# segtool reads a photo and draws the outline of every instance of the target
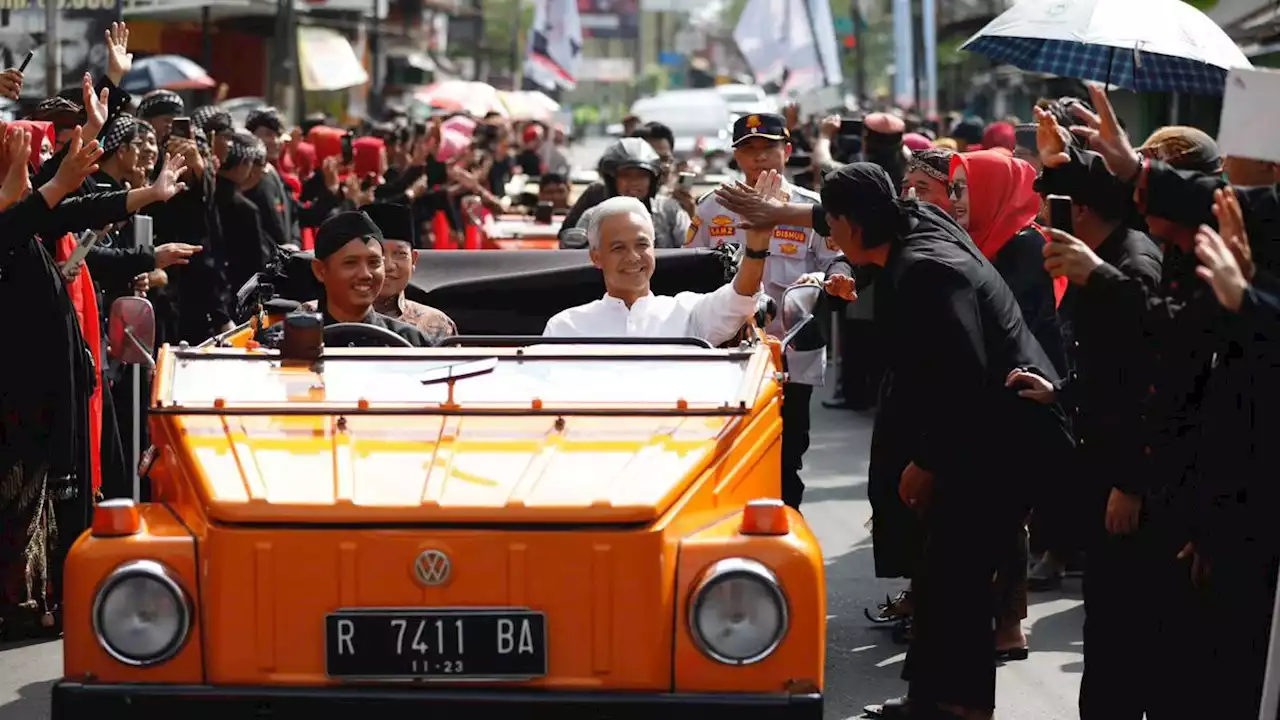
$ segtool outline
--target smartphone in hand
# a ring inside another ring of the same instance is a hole
[[[1072,200],[1069,196],[1055,195],[1049,195],[1047,199],[1049,203],[1050,226],[1055,229],[1068,234],[1074,234],[1072,216]]]
[[[174,137],[189,139],[192,137],[192,126],[190,117],[175,117],[172,122],[171,127],[171,135]]]
[[[349,165],[353,162],[353,134],[349,132],[342,137],[342,158],[344,164]]]

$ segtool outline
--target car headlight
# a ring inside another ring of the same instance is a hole
[[[726,664],[743,665],[759,662],[769,656],[781,642],[788,628],[787,602],[775,575],[760,562],[743,558],[728,558],[717,562],[705,571],[691,595],[689,618],[691,634],[699,648],[712,659]]]
[[[173,657],[185,642],[190,628],[191,610],[186,594],[167,569],[160,563],[148,560],[139,560],[123,564],[111,573],[98,591],[93,610],[93,624],[98,641],[107,653],[120,662],[135,666],[145,666],[160,663]]]

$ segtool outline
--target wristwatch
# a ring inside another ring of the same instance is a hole
[[[770,256],[770,251],[766,249],[762,250],[756,250],[749,247],[745,249],[745,257],[751,259],[756,259],[763,260]]]

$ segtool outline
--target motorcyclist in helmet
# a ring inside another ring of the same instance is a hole
[[[582,249],[586,247],[585,232],[573,232],[586,225],[582,222],[587,211],[609,197],[628,196],[641,200],[650,210],[655,228],[655,248],[678,248],[683,246],[692,219],[671,197],[658,195],[662,180],[662,169],[660,157],[647,141],[641,138],[624,138],[609,146],[602,155],[598,167],[601,179],[587,188],[569,212],[560,232],[561,248]]]

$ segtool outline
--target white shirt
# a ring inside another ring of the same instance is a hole
[[[778,226],[774,230],[770,245],[770,256],[765,260],[764,289],[781,307],[782,294],[803,275],[814,272],[826,272],[841,254],[836,246],[809,228],[790,226]],[[700,198],[687,236],[686,247],[718,247],[728,243],[741,246],[745,241],[745,231],[736,228],[740,217],[721,206],[713,191]],[[820,386],[824,382],[826,354],[825,349],[798,351],[788,348],[786,352],[789,378],[791,382]],[[819,204],[821,199],[817,194],[784,182],[781,190],[789,195],[789,202]],[[780,313],[766,330],[777,337],[783,337]]]
[[[693,337],[703,339],[715,347],[735,337],[756,308],[756,297],[739,295],[732,284],[727,284],[711,293],[682,292],[675,296],[656,296],[652,294],[637,299],[629,309],[623,300],[607,295],[599,300],[560,312],[549,320],[542,335],[550,337],[651,337],[662,338]]]

